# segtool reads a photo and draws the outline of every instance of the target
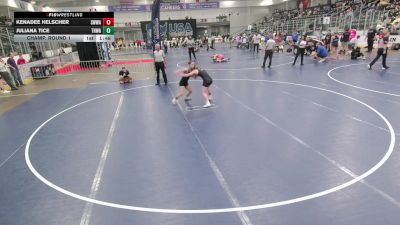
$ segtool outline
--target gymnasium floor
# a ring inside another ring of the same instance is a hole
[[[214,77],[213,91],[215,108],[207,109],[196,108],[202,105],[199,80],[189,80],[194,89],[193,101],[186,103],[181,99],[179,105],[171,105],[171,97],[178,89],[178,77],[173,73],[178,67],[185,66],[188,60],[185,49],[170,49],[168,56],[167,72],[171,83],[167,86],[154,86],[154,79],[137,81],[130,85],[120,85],[114,81],[99,83],[77,88],[44,91],[0,116],[0,225],[70,225],[74,224],[111,225],[292,225],[398,225],[400,220],[400,154],[397,139],[400,133],[400,56],[388,57],[390,69],[382,72],[379,60],[372,71],[367,71],[365,61],[338,60],[320,64],[306,57],[304,66],[291,66],[292,55],[286,53],[274,54],[272,69],[260,69],[263,54],[258,56],[241,49],[221,48],[215,52],[223,53],[232,60],[228,63],[214,64],[210,58],[211,53],[201,52],[198,56],[198,63]]]

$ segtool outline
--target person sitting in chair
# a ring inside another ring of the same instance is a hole
[[[127,68],[123,67],[122,67],[121,71],[119,73],[119,80],[120,84],[129,83],[131,83],[133,79],[133,78],[129,76],[129,71],[125,69]]]

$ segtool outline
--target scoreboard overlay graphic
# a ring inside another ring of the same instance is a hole
[[[114,12],[14,12],[14,41],[17,42],[114,42]]]

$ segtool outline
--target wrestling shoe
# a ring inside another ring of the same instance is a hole
[[[207,108],[211,107],[211,103],[209,102],[207,102],[203,107],[203,108]]]

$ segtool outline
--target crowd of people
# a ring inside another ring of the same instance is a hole
[[[328,14],[328,15],[336,13],[340,15],[344,15],[355,11],[360,10],[364,12],[370,10],[384,10],[391,11],[395,9],[399,5],[400,1],[396,0],[380,1],[382,0],[339,0],[334,3],[330,3],[323,5],[319,4],[318,6],[311,7],[304,9],[299,9],[300,12],[297,14],[301,17]]]
[[[12,23],[12,19],[6,16],[0,16],[0,25],[11,26],[13,22]]]
[[[303,65],[303,56],[308,55],[315,59],[319,59],[319,62],[324,62],[329,58],[337,60],[340,54],[353,60],[361,59],[365,60],[365,54],[371,52],[375,42],[378,49],[378,54],[377,59],[370,64],[371,67],[381,55],[383,59],[382,69],[390,68],[386,64],[386,58],[389,47],[389,39],[390,33],[388,28],[375,29],[374,27],[370,27],[365,38],[361,38],[356,29],[351,28],[347,28],[340,32],[332,32],[328,31],[324,36],[320,37],[294,32],[292,34],[273,32],[265,34],[257,33],[237,35],[235,39],[237,48],[243,48],[248,50],[255,54],[259,54],[259,48],[265,50],[265,55],[262,67],[265,68],[267,59],[269,59],[269,68],[271,65],[272,57],[274,52],[293,52],[295,59],[293,64],[294,66],[299,55],[301,59],[301,65]]]
[[[371,53],[374,43],[377,43],[378,49],[385,49],[385,51],[379,50],[377,60],[381,55],[383,58],[383,69],[387,69],[386,60],[389,39],[389,35],[395,35],[399,33],[400,18],[398,18],[400,11],[400,0],[394,0],[381,1],[373,0],[340,0],[334,3],[329,2],[325,5],[319,5],[314,7],[304,8],[300,5],[298,9],[284,10],[280,10],[276,9],[270,17],[265,17],[262,23],[266,23],[313,16],[330,15],[334,13],[342,16],[357,10],[364,12],[370,10],[386,10],[383,18],[383,23],[379,23],[377,27],[370,27],[366,36],[361,38],[357,33],[358,31],[354,28],[345,28],[344,30],[332,32],[330,31],[317,33],[317,36],[311,35],[314,33],[308,32],[302,34],[296,31],[292,33],[284,32],[269,32],[265,30],[262,32],[251,32],[247,31],[236,35],[233,39],[235,40],[237,48],[246,48],[253,52],[253,54],[258,53],[259,46],[262,45],[266,52],[262,67],[266,67],[266,59],[270,59],[269,68],[271,65],[272,57],[274,52],[283,52],[285,48],[287,52],[292,52],[296,55],[294,65],[299,55],[301,58],[301,64],[303,64],[303,55],[309,55],[323,63],[329,56],[334,59],[338,59],[340,54],[348,56],[352,59],[365,59],[365,53]],[[371,62],[370,67],[376,62]]]
[[[382,26],[388,27],[390,29],[393,22],[395,20],[400,16],[400,0],[340,0],[335,2],[322,5],[320,4],[316,6],[304,8],[301,6],[297,8],[293,9],[276,9],[270,17],[265,16],[263,20],[254,26],[262,26],[266,24],[273,23],[279,23],[285,21],[296,19],[320,16],[330,16],[332,15],[343,16],[357,12],[364,13],[364,15],[367,11],[378,10],[384,10],[385,14],[382,18],[375,18],[383,21]],[[398,30],[398,26],[393,30]]]
[[[17,63],[14,58],[14,53],[10,53],[9,56],[5,62],[1,57],[0,60],[0,90],[3,94],[7,94],[11,92],[7,90],[6,89],[6,83],[11,89],[11,91],[18,90],[18,86],[19,87],[24,85],[18,66],[18,65],[25,64],[26,61],[20,53]]]

